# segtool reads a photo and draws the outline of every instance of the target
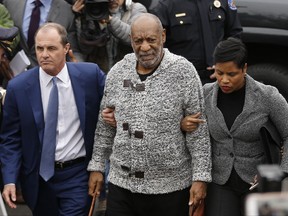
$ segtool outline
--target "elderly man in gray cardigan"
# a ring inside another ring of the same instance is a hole
[[[211,168],[210,141],[207,124],[201,124],[195,132],[187,134],[183,133],[180,128],[180,122],[183,116],[200,112],[204,113],[204,101],[201,82],[193,65],[183,57],[172,54],[166,49],[162,49],[165,41],[165,31],[162,27],[160,20],[154,15],[146,13],[136,18],[131,27],[131,42],[135,53],[126,55],[123,60],[118,63],[112,68],[107,77],[104,96],[102,102],[102,109],[106,107],[114,107],[117,124],[117,128],[108,125],[101,116],[96,129],[93,156],[87,169],[91,172],[89,183],[89,194],[98,196],[103,180],[103,174],[105,167],[105,160],[110,158],[109,189],[107,207],[107,215],[112,216],[124,216],[151,215],[153,211],[155,215],[176,216],[187,216],[189,211],[189,205],[196,207],[206,195],[206,182],[211,182]]]

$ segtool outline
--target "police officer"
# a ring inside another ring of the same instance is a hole
[[[212,57],[214,49],[218,42],[231,36],[240,38],[242,32],[242,28],[237,13],[237,9],[234,0],[160,0],[157,6],[151,10],[152,12],[159,17],[166,31],[167,37],[165,46],[173,53],[186,57],[189,61],[193,63],[197,70],[203,84],[213,81],[210,77],[213,73],[213,59]]]

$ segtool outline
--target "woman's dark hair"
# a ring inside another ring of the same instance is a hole
[[[239,68],[244,68],[244,67],[247,62],[247,50],[245,45],[241,40],[237,38],[229,37],[228,39],[223,41],[219,42],[215,49],[213,56],[214,56],[214,63],[225,63],[223,62],[233,61],[238,67]]]

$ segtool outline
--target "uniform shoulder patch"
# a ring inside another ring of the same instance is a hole
[[[230,9],[233,10],[237,10],[237,8],[234,0],[228,0],[228,4]]]

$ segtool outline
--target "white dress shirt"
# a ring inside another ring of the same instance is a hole
[[[72,160],[79,157],[84,157],[86,154],[83,135],[80,125],[80,122],[77,108],[71,83],[66,64],[57,76],[57,84],[59,97],[58,118],[56,141],[55,161],[65,161]],[[49,75],[40,68],[40,77],[39,75],[40,82],[41,94],[43,107],[44,119],[46,118],[46,114],[47,110],[49,97],[52,86],[52,76]]]

